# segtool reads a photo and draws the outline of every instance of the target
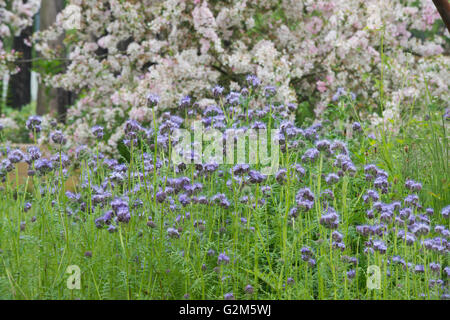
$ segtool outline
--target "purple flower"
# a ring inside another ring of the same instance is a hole
[[[67,140],[64,136],[61,130],[56,130],[50,134],[50,138],[54,143],[63,145],[64,144],[65,144]]]
[[[340,242],[338,242],[334,241],[333,243],[332,241],[332,246],[334,249],[338,249],[342,251],[344,251],[346,247],[344,243]]]
[[[377,172],[378,168],[373,164],[369,164],[364,167],[364,170],[365,174],[369,174],[373,176],[377,174]]]
[[[99,228],[99,229],[103,227],[105,223],[105,221],[103,217],[104,216],[100,217],[96,219],[95,220],[94,222],[97,228]]]
[[[434,230],[436,233],[443,234],[441,233],[445,232],[446,228],[445,227],[441,225],[436,225],[438,226],[435,226]]]
[[[264,94],[266,97],[270,97],[275,95],[277,91],[277,90],[275,86],[266,86],[264,89]]]
[[[212,92],[215,97],[217,97],[221,96],[224,90],[224,88],[218,85],[214,87],[213,86]]]
[[[40,158],[41,156],[41,154],[40,149],[36,146],[32,146],[27,149],[27,150],[29,157],[31,161],[34,161]]]
[[[127,206],[127,208],[119,208],[119,209],[116,214],[117,216],[117,221],[125,223],[127,223],[130,221],[131,217],[130,213]]]
[[[313,141],[317,139],[318,137],[317,132],[314,128],[310,127],[311,128],[306,128],[302,133],[306,139]]]
[[[339,176],[334,173],[331,173],[326,176],[325,180],[328,185],[331,185],[337,183],[339,180],[340,179]]]
[[[419,201],[419,197],[415,194],[412,194],[405,197],[404,202],[405,205],[412,205],[417,206]]]
[[[286,178],[286,176],[287,170],[283,168],[284,169],[281,169],[277,172],[275,176],[277,181],[279,184],[283,184],[285,182]]]
[[[380,221],[387,223],[390,223],[392,221],[392,217],[393,213],[388,211],[383,211],[380,215]]]
[[[17,149],[13,150],[8,154],[8,159],[12,164],[17,163],[23,160],[25,155],[24,154],[21,150]]]
[[[414,181],[410,179],[407,179],[405,183],[405,187],[410,190],[413,191],[420,191],[422,188],[422,184]]]
[[[10,160],[6,159],[3,159],[0,163],[0,174],[3,171],[9,172],[13,170],[14,169],[14,165],[13,164]]]
[[[104,136],[103,127],[97,125],[93,127],[92,127],[91,131],[94,136],[97,140],[101,140],[103,137]]]
[[[167,231],[170,238],[179,238],[180,236],[180,235],[177,229],[173,228],[168,228]]]
[[[228,293],[227,292],[224,296],[224,299],[227,300],[235,300],[235,298],[232,292]]]
[[[212,162],[212,163],[205,164],[204,166],[204,170],[209,173],[214,173],[212,172],[218,171],[216,170],[220,167],[219,166],[216,162]]]
[[[160,191],[156,193],[156,200],[160,203],[164,202],[167,196],[167,193],[163,191]]]
[[[445,112],[443,116],[443,119],[448,121],[449,119],[450,121],[450,108],[446,108]]]
[[[444,218],[448,218],[450,213],[450,205],[449,205],[445,207],[444,207],[441,212],[441,213]]]
[[[232,91],[226,96],[226,100],[228,104],[233,105],[238,105],[240,102],[240,93]]]
[[[314,201],[314,193],[310,190],[312,189],[307,188],[303,188],[299,190],[298,190],[297,194],[295,197],[295,198],[297,202],[300,200],[306,199],[312,201]]]
[[[307,259],[303,259],[303,257],[304,257],[308,258],[313,256],[313,253],[309,247],[302,247],[301,249],[302,259],[305,261],[309,260]]]
[[[333,95],[332,100],[332,101],[336,102],[340,97],[346,94],[346,90],[342,87],[338,87],[338,88],[335,94]]]
[[[32,206],[30,202],[26,202],[28,203],[25,203],[24,208],[24,212],[28,212],[31,208]]]
[[[375,217],[375,213],[374,209],[368,209],[366,213],[367,214],[367,218],[372,219]],[[376,209],[375,205],[374,208]]]
[[[319,150],[318,150],[315,148],[311,148],[307,150],[306,151],[302,157],[303,158],[301,158],[303,162],[313,162],[318,158],[319,154]]]
[[[416,240],[416,238],[414,234],[407,232],[405,234],[404,230],[399,230],[398,234],[397,232],[397,237],[403,239],[407,245],[413,245]]]
[[[266,124],[263,122],[259,121],[256,121],[251,125],[251,129],[262,130],[266,129]]]
[[[254,87],[258,87],[261,83],[261,81],[254,75],[248,75],[246,79],[247,82],[249,86]]]
[[[160,99],[160,98],[157,94],[149,93],[147,96],[147,100],[151,107],[155,106],[159,103]]]
[[[311,257],[308,261],[308,263],[310,267],[314,267],[316,264],[316,260],[312,258]]]
[[[443,270],[447,277],[450,278],[450,266],[448,266],[443,269],[445,270]]]
[[[333,201],[335,197],[334,198],[334,194],[333,191],[329,189],[326,189],[322,191],[321,196],[322,199]]]
[[[261,183],[266,180],[267,176],[255,170],[250,170],[248,174],[249,176],[249,181],[254,184],[258,184]]]
[[[373,207],[376,211],[381,212],[387,212],[385,211],[392,213],[388,204],[386,204],[380,201],[377,201],[373,203]]]
[[[431,262],[429,265],[430,269],[434,272],[436,273],[440,273],[441,265],[439,263]]]
[[[297,105],[293,103],[289,103],[286,105],[288,110],[290,111],[288,112],[295,112],[297,109]]]
[[[50,160],[54,163],[55,166],[60,166],[60,165],[64,168],[68,167],[70,163],[70,159],[69,158],[66,154],[62,153],[60,154],[56,154],[52,156]]]
[[[356,271],[352,269],[352,270],[347,271],[347,278],[349,279],[353,279],[356,275]]]
[[[387,250],[387,246],[385,245],[383,241],[379,240],[375,240],[374,242],[373,240],[373,248],[376,252],[377,251],[382,254],[385,254]]]
[[[360,123],[358,122],[354,122],[352,126],[353,131],[358,132],[362,131],[362,127]]]
[[[332,234],[332,239],[337,242],[342,242],[343,238],[343,235],[337,231],[333,231]]]
[[[272,188],[269,186],[262,186],[261,188],[261,192],[265,195],[267,196],[271,194]]]
[[[379,176],[375,179],[374,183],[374,187],[377,189],[385,189],[389,187],[389,184],[387,178],[383,176]]]
[[[417,236],[425,235],[429,233],[430,229],[430,228],[427,224],[423,223],[416,223],[411,226],[411,228],[413,233]]]
[[[336,212],[332,207],[328,207],[326,213],[322,214],[321,218],[320,219],[320,224],[327,228],[331,229],[335,229],[338,227],[339,221],[339,216]]]
[[[254,292],[254,290],[253,285],[252,287],[249,283],[244,289],[244,291],[248,294],[253,294]]]
[[[425,267],[422,265],[416,265],[414,269],[415,272],[418,273],[424,273],[425,271]]]
[[[316,148],[320,151],[324,151],[328,153],[331,153],[331,142],[327,140],[319,140],[321,141],[317,141],[315,145],[316,145]]]
[[[191,201],[191,199],[185,194],[181,194],[178,198],[179,202],[183,205],[183,207],[187,206]]]
[[[349,152],[348,151],[346,144],[343,142],[338,140],[334,140],[330,147],[332,153],[337,154],[337,151],[340,151],[340,154],[348,155]],[[350,161],[349,157],[347,161]]]
[[[370,200],[374,201],[378,201],[379,199],[379,195],[377,191],[370,189],[369,189],[363,197],[364,202],[366,203]]]
[[[296,200],[297,205],[299,208],[303,208],[305,210],[309,210],[313,207],[315,198],[313,192],[308,188],[302,188],[297,192],[295,200]]]
[[[219,265],[222,264],[226,265],[227,264],[230,262],[230,258],[225,254],[225,252],[221,253],[220,253],[218,257],[218,263]]]
[[[379,177],[383,177],[387,179],[389,176],[387,172],[383,170],[377,168],[376,172],[376,176]]]
[[[184,109],[185,108],[189,107],[191,104],[191,98],[189,96],[186,96],[182,97],[179,103],[179,107]]]
[[[409,218],[412,213],[412,209],[410,208],[404,208],[400,210],[399,215],[402,219],[405,219]]]
[[[45,158],[41,158],[41,159],[36,160],[35,164],[35,168],[40,175],[44,175],[47,173],[51,172],[53,169],[53,165],[51,161]]]
[[[233,171],[234,175],[242,175],[248,172],[250,168],[251,167],[247,164],[238,164],[233,167]]]
[[[133,139],[136,137],[136,133],[141,131],[142,129],[141,125],[135,120],[130,119],[125,122],[125,126],[124,131],[127,136]]]
[[[30,116],[26,122],[26,126],[30,131],[34,131],[37,133],[41,131],[41,126],[40,126],[42,122],[41,117],[37,116]]]
[[[306,172],[304,168],[301,165],[297,164],[295,165],[295,169],[298,175],[301,177],[305,176]]]
[[[124,199],[120,198],[116,198],[111,202],[111,206],[115,214],[116,212],[116,214],[121,210],[128,210],[129,206],[128,205],[128,201]]]
[[[405,260],[400,257],[401,256],[395,255],[392,258],[392,262],[395,264],[400,264],[404,266],[406,265]]]
[[[75,202],[79,202],[81,199],[81,195],[76,193],[73,193],[69,191],[66,191],[66,197],[70,200]]]

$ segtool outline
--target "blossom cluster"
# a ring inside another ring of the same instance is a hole
[[[73,0],[69,2],[81,8],[80,28],[71,32],[69,57],[72,61],[64,73],[45,77],[49,84],[77,92],[83,92],[82,98],[69,110],[69,131],[74,140],[88,141],[91,123],[104,124],[107,140],[100,149],[110,152],[115,150],[123,124],[129,118],[145,123],[152,121],[153,113],[146,107],[148,91],[159,94],[158,110],[162,111],[177,107],[181,98],[187,95],[198,98],[199,107],[209,106],[211,97],[205,94],[217,80],[235,91],[241,90],[242,75],[254,73],[264,85],[275,83],[280,87],[273,99],[288,102],[308,101],[317,115],[321,115],[329,103],[333,103],[347,92],[337,88],[347,88],[356,101],[365,101],[361,106],[362,116],[369,118],[374,125],[388,123],[389,119],[398,119],[402,106],[419,101],[426,92],[443,101],[449,101],[449,58],[444,53],[448,31],[441,25],[432,37],[421,38],[416,35],[436,28],[439,16],[431,0],[421,2],[389,0],[364,1],[358,0],[302,0],[262,0],[204,1],[171,0],[165,1]],[[34,45],[42,56],[51,59],[58,54],[50,43],[65,31],[64,23],[68,18],[62,11],[53,27],[34,36]],[[383,97],[387,99],[381,114],[372,112]]]
[[[34,15],[39,11],[41,0],[30,0],[26,1],[20,0],[0,0],[0,75],[4,75],[8,72],[16,72],[19,70],[13,66],[14,61],[20,56],[20,52],[16,52],[13,50],[7,50],[3,41],[3,40],[13,36],[19,36],[22,30],[32,25]],[[31,39],[26,39],[27,44],[31,47]]]

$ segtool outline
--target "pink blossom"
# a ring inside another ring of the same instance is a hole
[[[316,86],[317,84],[317,90],[322,93],[326,91],[327,90],[326,83],[322,81],[317,81]]]
[[[204,38],[203,37],[200,41],[201,45],[202,43],[201,49],[201,53],[203,54],[207,53],[208,49],[209,51],[210,45],[210,41]]]
[[[315,34],[316,34],[322,29],[323,23],[322,19],[316,16],[313,16],[310,21],[307,23],[306,28],[310,33]]]
[[[415,92],[425,92],[426,84],[423,79],[435,79],[436,83],[430,87],[431,94],[444,101],[449,101],[447,66],[450,60],[446,54],[434,60],[426,57],[441,54],[447,33],[442,25],[434,36],[421,39],[412,36],[410,30],[429,30],[439,16],[431,1],[419,1],[412,7],[413,0],[347,1],[324,0],[312,1],[286,0],[243,1],[171,0],[112,1],[114,6],[99,5],[99,0],[70,0],[72,4],[82,5],[82,24],[76,39],[67,50],[71,60],[64,72],[49,77],[50,84],[69,90],[84,93],[86,98],[69,110],[68,135],[81,137],[88,136],[86,122],[91,121],[106,120],[111,131],[118,130],[129,115],[139,119],[146,117],[142,106],[149,91],[160,94],[161,102],[157,108],[165,109],[177,105],[180,95],[189,94],[197,98],[216,83],[221,73],[215,68],[220,63],[224,69],[236,74],[256,73],[266,86],[276,83],[280,86],[280,98],[297,103],[295,89],[317,100],[315,112],[319,115],[332,98],[326,93],[342,86],[362,97],[375,97],[379,94],[377,86],[373,86],[373,77],[364,77],[379,71],[381,54],[375,48],[380,48],[380,33],[364,29],[369,25],[378,26],[382,21],[386,26],[384,48],[386,56],[391,57],[390,66],[383,75],[386,80],[386,96],[398,97],[398,106],[408,97],[399,94],[403,77],[409,82],[413,79]],[[28,0],[33,6],[23,6],[23,0],[7,0],[15,6],[5,6],[6,1],[0,0],[0,9],[7,19],[0,19],[0,38],[10,37],[32,23],[33,18],[18,12],[35,12],[42,0]],[[35,49],[46,59],[52,60],[52,41],[60,35],[64,17],[47,30],[37,33],[34,42]],[[8,48],[4,48],[0,39],[0,74],[13,71],[12,62],[19,57]],[[263,16],[265,25],[274,27],[256,37],[249,33],[245,26],[260,12]],[[267,9],[279,5],[288,20],[299,24],[296,28],[272,16]],[[119,50],[117,45],[131,36],[134,43],[129,52]],[[93,40],[98,38],[97,45],[108,50],[105,58],[99,59]],[[114,135],[104,146],[116,145],[118,137]],[[304,79],[293,89],[292,78]],[[304,77],[320,71],[320,78]]]
[[[118,92],[115,92],[111,97],[111,101],[114,103],[112,104],[119,105],[120,101],[120,97]]]
[[[435,8],[431,3],[428,3],[425,7],[423,11],[423,19],[424,21],[427,26],[431,26],[433,24],[435,20],[439,18],[439,14]]]
[[[332,75],[327,75],[326,77],[327,83],[328,85],[332,85],[334,81],[334,76]]]

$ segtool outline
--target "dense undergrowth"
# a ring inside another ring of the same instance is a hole
[[[214,88],[217,104],[201,110],[188,97],[181,100],[178,111],[183,117],[166,113],[148,129],[131,119],[126,123],[120,159],[109,158],[98,151],[98,141],[103,140],[104,130],[97,125],[91,129],[96,142],[88,146],[81,146],[73,153],[66,149],[64,133],[56,129],[51,133],[46,151],[33,146],[23,151],[11,147],[3,140],[0,175],[3,179],[0,196],[0,297],[4,299],[359,299],[449,299],[449,238],[448,145],[446,127],[449,117],[448,112],[430,104],[425,120],[406,116],[396,134],[382,128],[377,135],[370,134],[352,111],[352,97],[343,95],[337,103],[347,108],[343,118],[295,125],[293,118],[297,106],[280,104],[270,100],[275,87],[259,88],[256,78],[249,77],[250,90],[225,94],[219,86]],[[241,136],[249,129],[280,129],[278,168],[273,174],[263,174],[261,164],[203,162],[174,164],[171,160],[177,143],[172,134],[179,128],[190,128],[195,120],[201,120],[207,131],[214,128],[221,132],[239,128]],[[70,266],[79,266],[81,273],[81,289],[69,289],[68,282]],[[374,267],[380,269],[380,286],[374,289],[367,286],[368,272]],[[26,124],[30,134],[36,140],[40,133],[40,117],[30,117]],[[19,162],[27,162],[30,168],[24,184],[17,183]],[[80,177],[75,190],[66,190],[65,180],[74,175]],[[149,95],[149,109],[158,103],[157,96]],[[259,105],[248,106],[257,100]]]

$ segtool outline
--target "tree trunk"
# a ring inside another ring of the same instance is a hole
[[[32,48],[25,44],[25,39],[30,40],[31,34],[32,36],[33,27],[31,26],[24,29],[19,36],[14,37],[13,42],[13,49],[22,54],[17,65],[20,69],[20,71],[10,77],[8,88],[8,105],[15,109],[19,110],[25,105],[29,104],[31,101],[31,66]]]
[[[38,90],[37,107],[37,114],[41,115],[49,113],[60,121],[65,122],[67,106],[72,103],[72,95],[70,92],[60,88],[51,88],[47,87],[40,81]],[[40,12],[40,30],[44,30],[51,26],[56,21],[56,17],[59,12],[63,10],[64,6],[64,0],[46,0],[42,2]],[[63,43],[64,35],[61,35],[57,40],[50,42],[50,47],[61,53],[61,57],[65,56],[64,44]]]
[[[449,32],[450,32],[450,4],[448,0],[433,0],[433,2],[437,9]]]

